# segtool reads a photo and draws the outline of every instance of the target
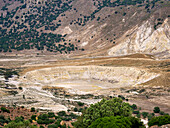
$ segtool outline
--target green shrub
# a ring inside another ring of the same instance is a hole
[[[140,91],[139,89],[139,93],[141,93],[145,91],[145,89],[141,89]]]
[[[133,108],[131,109],[135,109],[133,110],[137,109],[137,105],[135,104],[134,103],[131,107]]]
[[[61,111],[57,113],[59,117],[60,116],[66,116],[67,115],[65,111]]]
[[[35,108],[33,106],[31,109],[31,112],[35,112]]]
[[[73,120],[70,118],[62,118],[62,120],[67,121]]]
[[[50,124],[55,122],[55,120],[53,119],[49,119],[49,122]]]
[[[38,119],[42,119],[43,120],[48,119],[48,114],[42,114],[38,116]]]
[[[162,111],[159,112],[160,115],[164,115],[165,113]]]
[[[37,121],[38,124],[43,124],[43,120],[39,119]]]
[[[24,121],[24,117],[20,116],[21,117],[15,117],[15,120],[13,120],[17,123],[22,122]]]
[[[75,106],[74,111],[77,112],[78,112],[78,110]]]
[[[83,106],[85,104],[81,102],[77,102],[77,103],[79,106]]]
[[[136,115],[139,119],[141,116],[140,112],[139,114]]]
[[[48,112],[48,117],[50,118],[55,117],[55,114],[52,112]]]
[[[4,123],[6,123],[10,122],[10,119],[6,119],[3,115],[0,115],[0,125],[4,125]]]
[[[153,117],[154,115],[155,117],[155,113],[151,113]]]
[[[29,119],[29,122],[32,123],[32,119]]]
[[[19,90],[22,90],[24,88],[20,87],[19,86]]]
[[[98,119],[93,122],[92,123],[88,128],[140,128],[144,127],[142,122],[138,121],[140,120],[134,117],[128,117],[114,116],[110,116],[112,117],[108,117],[100,118]]]
[[[76,114],[72,113],[69,115],[72,119],[76,119],[78,116]]]
[[[32,120],[36,120],[36,115],[32,115],[31,118]]]
[[[170,124],[170,116],[168,115],[163,115],[165,116],[160,116],[152,118],[148,123],[148,124],[150,127],[154,125],[162,126],[163,125]]]
[[[95,121],[96,119],[105,117],[110,116],[122,116],[127,117],[131,115],[132,113],[131,109],[129,104],[122,101],[122,99],[118,98],[114,98],[109,100],[104,99],[97,103],[93,105],[93,104],[88,108],[84,111],[82,112],[82,116],[79,117],[77,121],[77,122],[74,123],[74,126],[77,128],[85,128],[91,125],[91,123]]]
[[[29,121],[27,120],[22,121],[18,122],[12,121],[5,126],[4,128],[37,128],[37,126],[35,126],[31,125]]]
[[[10,112],[7,108],[3,107],[1,107],[1,111],[4,112],[10,113]]]
[[[0,115],[0,119],[4,119],[6,118],[2,115]]]
[[[38,119],[37,122],[39,124],[46,124],[46,125],[50,123],[50,120],[49,119],[41,120],[43,119]]]
[[[58,127],[62,126],[60,124],[61,120],[59,118],[55,123]]]
[[[139,114],[141,112],[137,111],[133,111],[133,114]]]
[[[148,115],[148,112],[142,112],[143,119],[144,117],[145,119]]]
[[[153,109],[154,113],[159,113],[160,112],[160,108],[158,107],[154,107],[154,111]]]
[[[117,96],[123,100],[125,100],[125,97],[121,95],[119,95]]]

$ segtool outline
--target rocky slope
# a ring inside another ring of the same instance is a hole
[[[169,42],[169,26],[167,18],[169,17],[170,3],[168,0],[148,0],[150,1],[142,0],[130,1],[124,0],[120,1],[112,0],[72,0],[48,1],[42,0],[38,1],[32,0],[28,0],[8,1],[0,0],[1,3],[0,8],[1,17],[0,15],[0,51],[7,53],[17,53],[30,54],[30,50],[32,54],[63,54],[66,56],[82,55],[89,56],[99,56],[112,55],[117,56],[136,53],[150,54],[150,53],[162,58],[168,58]],[[161,46],[158,48],[158,43]],[[155,32],[154,29],[158,29]]]
[[[163,23],[158,29],[154,30],[153,30],[150,22],[148,21],[147,21],[143,24],[141,26],[137,26],[130,30],[125,33],[124,38],[122,38],[119,44],[111,48],[108,52],[109,55],[118,56],[132,54],[138,53],[149,54],[153,55],[159,58],[170,58],[170,30],[169,21],[167,18]]]

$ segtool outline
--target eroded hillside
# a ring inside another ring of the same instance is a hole
[[[51,1],[42,0],[38,1],[31,0],[5,1],[1,0],[0,14],[1,12],[0,21],[1,36],[0,39],[0,51],[4,53],[19,54],[17,53],[28,54],[31,52],[33,54],[58,54],[56,55],[65,54],[61,57],[78,55],[85,56],[93,56],[118,55],[122,55],[134,53],[149,53],[159,56],[163,58],[167,58],[166,54],[168,54],[169,44],[168,20],[169,14],[168,12],[169,8],[169,1],[167,0],[159,1],[161,0],[151,0],[147,1],[143,0],[131,1],[124,0],[120,1],[110,0],[71,0],[67,1],[63,0],[55,1],[51,0]],[[156,44],[161,44],[161,48],[157,48]],[[136,40],[136,45],[129,45],[134,43],[133,39]],[[141,35],[146,32],[148,36],[143,36]],[[140,35],[138,40],[136,32]],[[109,52],[107,50],[113,47]],[[148,49],[146,45],[150,45]],[[126,48],[128,46],[131,48]]]
[[[108,53],[110,55],[118,56],[132,54],[141,53],[146,54],[150,54],[156,56],[154,57],[163,58],[169,58],[170,53],[170,28],[168,19],[167,18],[164,22],[158,29],[153,31],[152,28],[151,24],[149,21],[145,22],[142,26],[138,27],[137,26],[134,28],[126,32],[125,37],[119,42],[121,43],[117,45],[109,50]]]

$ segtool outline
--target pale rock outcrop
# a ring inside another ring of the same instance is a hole
[[[126,32],[123,39],[121,39],[120,43],[117,45],[108,50],[108,54],[111,56],[119,56],[133,54],[139,53],[144,54],[148,54],[155,55],[156,58],[160,58],[161,59],[170,57],[170,27],[168,23],[168,19],[166,19],[162,25],[156,30],[153,30],[153,28],[150,22],[148,21],[147,21],[142,25],[139,27],[137,26],[130,30]]]

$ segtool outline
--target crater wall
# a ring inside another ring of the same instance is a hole
[[[83,92],[85,88],[86,91],[100,89],[112,88],[116,88],[128,86],[132,86],[144,83],[159,76],[159,74],[149,72],[147,71],[148,70],[131,67],[114,67],[94,66],[65,66],[63,67],[59,67],[47,68],[31,71],[20,77],[20,81],[30,86],[30,85],[49,86],[56,86],[75,89],[83,90]]]

